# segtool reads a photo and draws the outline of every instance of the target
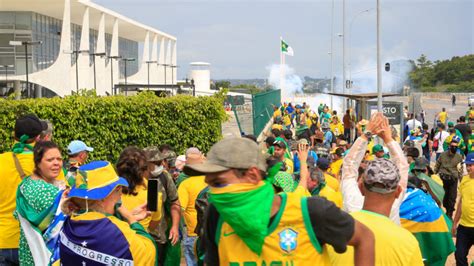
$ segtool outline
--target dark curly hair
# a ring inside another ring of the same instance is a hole
[[[126,187],[123,188],[123,194],[129,194],[135,196],[139,193],[135,189],[139,185],[144,185],[144,175],[147,170],[147,166],[148,166],[145,152],[143,150],[133,146],[131,146],[124,149],[121,154],[116,165],[118,175],[126,179],[129,184],[128,188]]]
[[[34,162],[34,172],[36,175],[41,176],[41,175],[40,171],[38,167],[42,160],[46,152],[51,149],[58,149],[61,153],[59,146],[55,143],[51,141],[43,141],[36,143],[33,150]]]

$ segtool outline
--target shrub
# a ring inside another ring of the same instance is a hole
[[[0,99],[0,151],[6,151],[10,149],[13,141],[12,134],[16,118],[27,113],[34,113],[42,119],[49,119],[54,125],[53,140],[65,150],[69,142],[76,139],[82,140],[94,148],[94,152],[90,154],[90,159],[101,159],[115,162],[123,148],[130,145],[141,147],[166,143],[174,147],[178,153],[183,153],[187,147],[195,146],[206,152],[221,136],[221,123],[226,116],[223,106],[223,95],[208,97],[195,97],[180,95],[167,98],[160,98],[149,92],[145,92],[135,96],[112,96],[108,97],[86,96],[70,96],[63,98],[12,100]]]

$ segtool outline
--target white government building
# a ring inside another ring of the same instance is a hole
[[[176,84],[177,71],[177,41],[176,37],[140,23],[87,0],[0,0],[0,97],[21,91],[22,97],[46,97],[70,95],[78,89],[96,89],[98,95],[113,94],[113,86],[119,84]],[[142,50],[141,56],[138,50]],[[25,47],[27,52],[25,57]]]

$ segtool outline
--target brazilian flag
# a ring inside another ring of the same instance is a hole
[[[425,261],[425,265],[445,265],[446,259],[455,249],[451,234],[452,222],[439,207],[430,195],[419,189],[408,188],[403,202],[400,208],[400,218],[402,227],[408,230],[415,236],[419,243],[423,258]]]

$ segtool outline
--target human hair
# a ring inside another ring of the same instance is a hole
[[[442,111],[444,112],[446,110],[443,106]]]
[[[40,139],[43,139],[49,135],[52,135],[53,131],[53,124],[48,120],[43,120],[47,125],[47,129],[42,131],[40,134]]]
[[[143,176],[148,169],[147,157],[144,151],[134,146],[131,146],[124,149],[120,155],[118,161],[116,165],[118,175],[126,179],[129,184],[128,188],[126,187],[123,188],[123,194],[129,194],[135,196],[138,194],[136,187],[144,184],[144,180]]]
[[[270,136],[265,139],[265,143],[270,146],[272,146],[275,141],[275,138],[271,136]]]
[[[167,144],[163,144],[159,146],[159,150],[160,152],[164,152],[165,150],[174,151],[174,149],[171,145]]]
[[[460,122],[465,122],[466,121],[465,116],[460,116],[459,119]]]
[[[42,160],[46,152],[51,149],[58,149],[61,153],[59,146],[55,143],[51,141],[41,141],[43,142],[38,142],[34,147],[33,151],[34,169],[33,173],[41,177],[41,175],[40,171],[38,167]]]
[[[346,114],[349,115],[350,114],[350,110],[346,110]]]
[[[280,130],[275,128],[276,129],[272,129],[271,132],[275,137],[279,137],[281,135],[281,131]]]
[[[293,137],[293,132],[291,130],[287,129],[285,130],[284,131],[284,135],[286,139],[292,139]]]

